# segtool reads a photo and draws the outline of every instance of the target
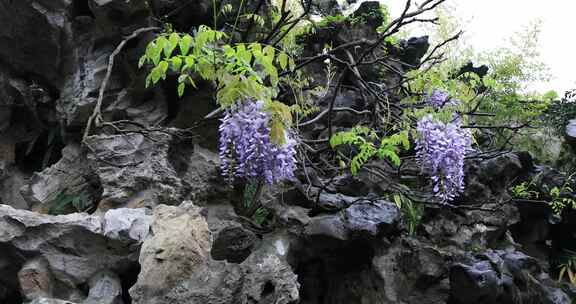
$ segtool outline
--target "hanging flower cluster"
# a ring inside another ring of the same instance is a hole
[[[273,184],[281,181],[294,179],[294,171],[296,167],[295,150],[296,143],[289,133],[285,132],[286,139],[283,145],[279,145],[272,142],[270,136],[271,132],[270,125],[271,115],[263,110],[264,102],[245,102],[230,110],[226,114],[219,129],[220,136],[219,141],[219,149],[222,173],[228,177],[261,178],[268,184]]]
[[[417,127],[418,136],[416,144],[417,157],[423,168],[431,176],[434,186],[433,190],[436,196],[444,203],[451,201],[464,190],[464,162],[466,154],[470,149],[471,145],[471,133],[467,130],[461,128],[461,123],[458,118],[452,122],[444,123],[433,119],[431,115],[427,115],[418,122]]]
[[[445,106],[455,105],[459,104],[459,101],[455,99],[450,98],[450,95],[446,92],[441,90],[435,89],[434,89],[431,94],[430,94],[425,98],[424,103],[429,106],[433,107],[435,109],[440,109],[444,107]]]

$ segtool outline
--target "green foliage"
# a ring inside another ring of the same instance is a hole
[[[262,207],[261,207],[257,209],[254,214],[253,217],[254,222],[260,226],[262,226],[266,220],[269,214],[269,211],[266,209]]]
[[[243,204],[245,208],[249,208],[254,205],[257,201],[258,198],[261,185],[258,181],[251,180],[246,183],[244,187],[243,198],[244,203]]]
[[[569,208],[576,209],[576,200],[570,197],[566,197],[562,194],[567,193],[572,193],[573,189],[565,184],[561,187],[554,187],[551,189],[549,194],[552,200],[550,205],[552,209],[555,214],[560,215],[565,208]]]
[[[394,166],[399,166],[401,162],[399,155],[398,155],[400,148],[407,150],[410,148],[410,144],[407,131],[403,131],[384,138],[380,139],[374,130],[361,126],[353,127],[350,131],[341,132],[334,134],[330,140],[331,147],[335,148],[342,145],[354,146],[356,149],[355,153],[350,162],[350,170],[353,175],[356,175],[360,169],[365,163],[374,158],[383,159],[388,159]]]
[[[217,87],[217,100],[220,105],[228,107],[240,100],[249,99],[255,99],[270,102],[278,94],[279,72],[294,68],[294,59],[287,54],[269,45],[263,45],[259,43],[239,44],[230,45],[222,42],[227,36],[224,32],[213,30],[205,26],[200,26],[197,32],[194,36],[176,33],[165,33],[160,35],[148,44],[145,54],[140,58],[139,66],[152,63],[153,67],[146,80],[146,86],[155,85],[161,80],[165,80],[170,70],[178,77],[178,95],[182,96],[187,86],[196,87],[194,76],[198,76],[204,80],[213,81]]]
[[[424,209],[422,205],[415,204],[414,202],[405,196],[400,194],[394,194],[393,197],[394,202],[397,206],[402,212],[407,223],[409,235],[416,235],[417,229],[421,221],[424,211]]]
[[[552,95],[551,98],[553,100],[551,104],[548,108],[545,115],[546,124],[551,126],[557,136],[563,137],[565,134],[565,128],[569,121],[570,120],[576,118],[576,90],[566,93],[564,98],[560,100],[557,99],[557,96]]]
[[[514,198],[521,199],[536,199],[540,196],[538,191],[531,190],[532,186],[532,182],[523,182],[515,186],[510,189],[512,197]]]
[[[47,213],[54,215],[65,214],[73,212],[82,212],[87,210],[91,206],[91,202],[88,195],[84,193],[81,193],[77,195],[73,195],[61,192],[53,201],[49,203],[50,207]]]
[[[548,69],[542,62],[538,49],[539,24],[535,23],[526,28],[525,32],[515,35],[509,46],[478,54],[462,39],[447,45],[443,50],[446,60],[430,66],[426,64],[423,68],[409,72],[408,76],[411,80],[408,86],[414,94],[403,101],[405,104],[416,105],[433,89],[440,89],[449,93],[451,97],[460,101],[460,106],[446,110],[444,114],[451,112],[469,113],[473,112],[489,114],[477,116],[463,116],[465,124],[473,124],[483,126],[504,126],[517,127],[529,125],[538,126],[542,121],[541,117],[555,97],[555,93],[549,92],[543,94],[530,91],[530,86],[535,83],[548,80]],[[494,131],[498,134],[492,144],[499,146],[503,144],[514,144],[516,149],[521,150],[520,144],[533,139],[522,131],[503,128]],[[435,39],[436,44],[451,36],[455,28],[460,28],[453,17],[441,15],[444,20]],[[473,62],[477,65],[486,64],[489,69],[488,74],[481,78],[477,75],[469,72],[455,77],[457,70],[469,62]],[[405,118],[416,119],[433,110],[425,108],[405,112]],[[443,117],[450,119],[450,114]]]

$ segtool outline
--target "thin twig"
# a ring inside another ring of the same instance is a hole
[[[93,124],[97,127],[101,126],[102,121],[101,110],[105,92],[113,70],[115,57],[119,54],[127,43],[127,42],[143,33],[157,30],[161,29],[158,27],[148,27],[135,30],[132,34],[123,39],[109,57],[106,75],[101,84],[97,101],[92,114],[89,118],[87,123],[83,137],[83,143],[89,135]]]

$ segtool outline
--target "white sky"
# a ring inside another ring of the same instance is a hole
[[[540,38],[542,59],[550,67],[553,78],[550,83],[537,85],[534,89],[543,92],[554,89],[562,96],[565,90],[576,89],[576,28],[576,0],[447,0],[447,4],[454,6],[456,10],[453,14],[465,22],[466,39],[475,49],[482,50],[492,49],[506,45],[507,39],[537,18],[542,19],[542,30]],[[392,18],[398,17],[404,8],[405,0],[381,0],[384,4],[388,5]],[[420,4],[423,0],[416,0]]]

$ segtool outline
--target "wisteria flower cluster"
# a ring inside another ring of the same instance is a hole
[[[424,101],[427,105],[432,107],[435,109],[440,109],[444,107],[444,106],[455,105],[459,104],[459,101],[455,99],[450,98],[450,95],[446,92],[438,89],[434,89],[431,94],[430,94],[426,97]]]
[[[433,190],[436,196],[444,203],[450,202],[459,194],[464,190],[464,162],[466,154],[470,149],[472,140],[470,130],[462,129],[460,119],[447,123],[435,120],[431,115],[427,115],[418,122],[417,127],[418,136],[416,143],[417,158],[426,172],[430,174],[434,185]]]
[[[219,151],[221,162],[221,169],[223,174],[228,177],[261,178],[268,184],[274,184],[281,181],[294,179],[294,171],[296,167],[295,150],[296,143],[289,133],[285,132],[287,137],[285,143],[281,146],[271,142],[270,136],[271,130],[269,126],[271,115],[263,110],[264,102],[245,102],[228,111],[222,121],[219,131],[220,135],[219,142]]]

